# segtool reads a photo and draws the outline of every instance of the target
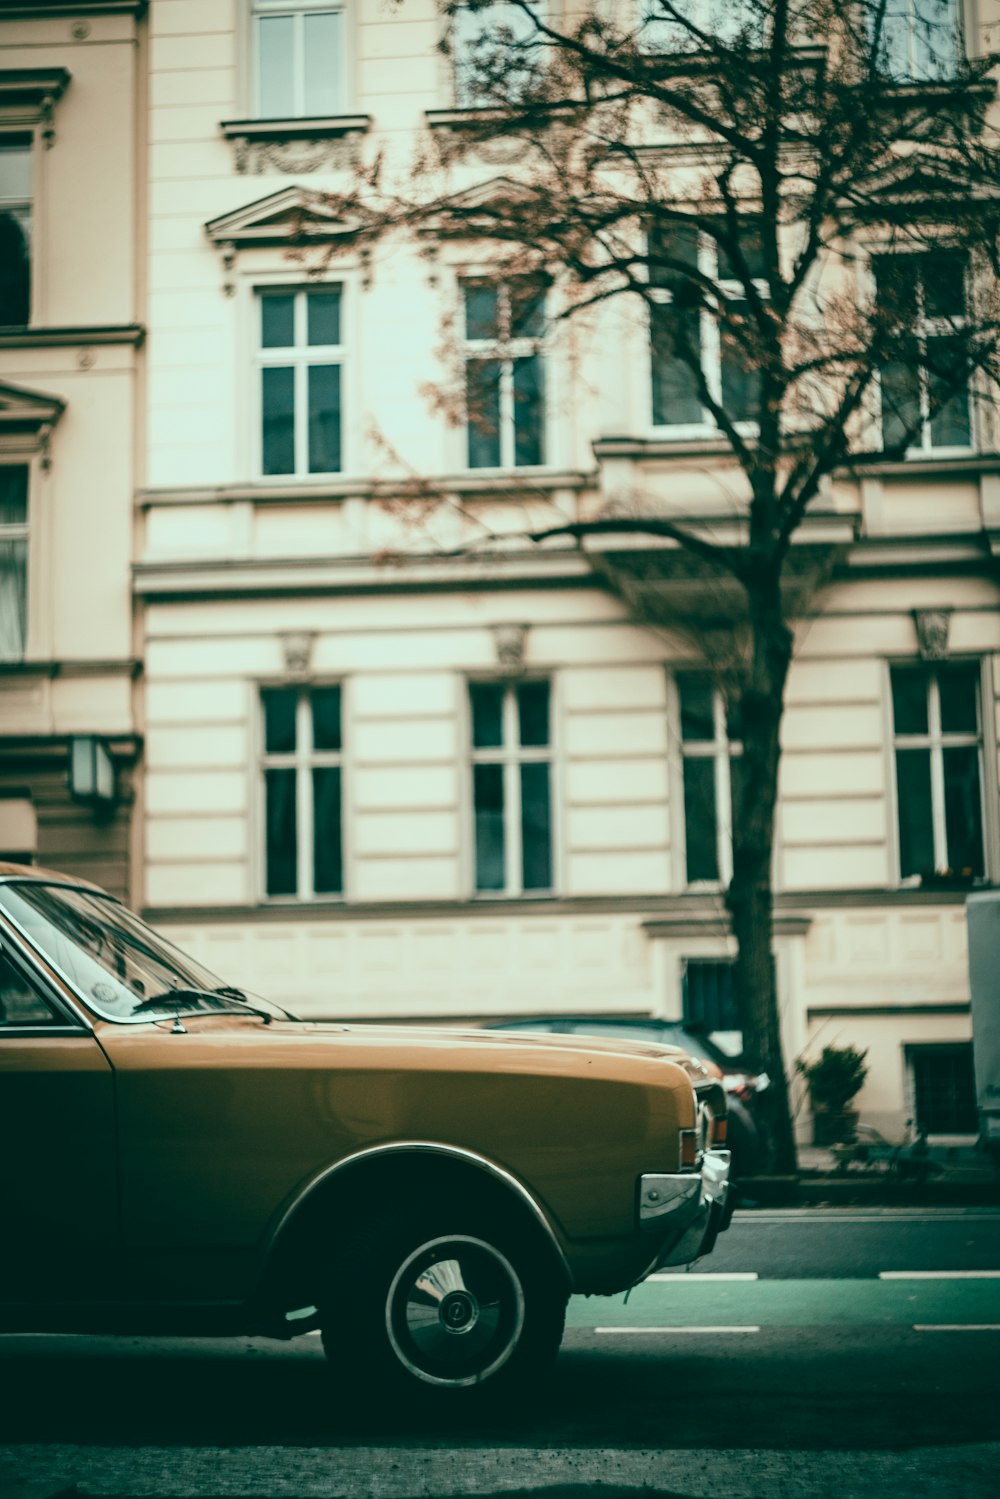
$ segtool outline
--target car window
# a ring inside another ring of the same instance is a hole
[[[48,1025],[57,1022],[58,1018],[5,953],[0,949],[0,1027]]]
[[[641,1023],[634,1024],[613,1022],[607,1023],[599,1020],[595,1022],[584,1022],[574,1023],[570,1028],[573,1034],[590,1035],[597,1037],[612,1037],[636,1041],[670,1045],[675,1044],[673,1037],[665,1036],[660,1028],[653,1026],[645,1026]]]
[[[185,1007],[207,1013],[231,1011],[247,999],[240,991],[228,991],[214,975],[183,954],[109,896],[89,889],[30,881],[0,882],[0,907],[97,1014],[108,1020],[123,1021],[169,1018],[178,1012],[174,994],[181,993]],[[278,1016],[286,1013],[255,996],[253,1001]]]

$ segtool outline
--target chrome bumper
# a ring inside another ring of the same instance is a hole
[[[643,1275],[663,1266],[686,1264],[710,1251],[725,1221],[726,1203],[729,1191],[730,1154],[729,1150],[714,1148],[704,1152],[700,1171],[680,1174],[647,1174],[640,1177],[638,1213],[640,1232],[659,1238],[658,1252]]]

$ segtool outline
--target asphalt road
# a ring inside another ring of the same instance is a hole
[[[743,1215],[697,1272],[655,1279],[624,1298],[573,1299],[562,1353],[541,1398],[517,1413],[496,1411],[473,1422],[432,1427],[423,1415],[373,1405],[360,1416],[331,1409],[317,1337],[282,1345],[247,1339],[221,1341],[0,1337],[0,1494],[40,1499],[75,1482],[86,1495],[223,1496],[397,1496],[512,1493],[542,1489],[553,1499],[602,1484],[602,1499],[612,1499],[615,1485],[674,1495],[838,1496],[883,1492],[994,1499],[1000,1467],[1000,1212],[836,1213],[824,1211]]]

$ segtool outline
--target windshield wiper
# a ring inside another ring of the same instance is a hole
[[[274,1018],[270,1012],[246,1000],[239,991],[224,987],[214,990],[207,990],[190,987],[176,987],[141,1002],[133,1008],[132,1014],[137,1015],[159,1009],[170,1008],[173,1013],[174,1004],[181,1006],[193,1000],[223,1000],[230,1004],[234,1004],[262,1017],[265,1024],[270,1024]],[[195,1008],[190,1013],[212,1013]]]
[[[247,998],[246,992],[235,986],[222,985],[211,991],[203,991],[233,999],[247,1005],[251,1008],[255,1008]],[[277,1009],[287,1020],[296,1021],[299,1017],[290,1012],[269,998],[267,1002]],[[257,1013],[264,1013],[262,1010]]]

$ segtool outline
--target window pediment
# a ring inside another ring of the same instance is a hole
[[[919,155],[898,160],[870,179],[866,186],[865,196],[872,204],[871,217],[877,214],[876,204],[887,210],[908,210],[935,206],[939,208],[957,201],[984,200],[996,201],[1000,196],[1000,186],[988,183],[984,178],[963,178],[950,169],[946,175],[935,158]]]
[[[51,145],[53,139],[52,116],[54,108],[70,81],[71,75],[66,68],[50,68],[0,69],[0,127],[33,127],[40,124],[46,145]]]
[[[457,239],[466,235],[471,238],[490,237],[495,225],[502,222],[505,209],[530,202],[534,192],[530,186],[504,176],[498,176],[471,188],[440,200],[437,210],[421,229],[422,233]]]
[[[35,438],[39,443],[59,418],[65,408],[65,402],[59,398],[7,383],[0,382],[0,437],[21,434]]]
[[[304,238],[332,240],[355,233],[360,226],[357,218],[347,219],[338,213],[326,195],[296,187],[280,191],[206,223],[205,231],[216,246],[244,248],[285,244]]]

